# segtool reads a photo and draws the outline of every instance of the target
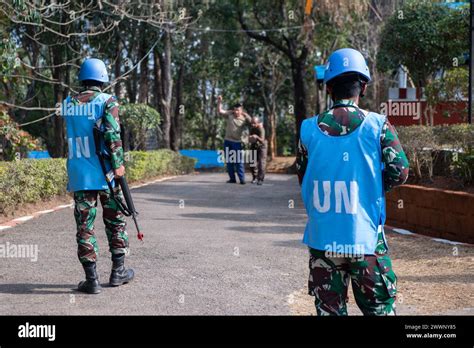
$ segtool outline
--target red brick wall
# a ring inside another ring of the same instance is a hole
[[[439,238],[474,244],[474,194],[430,188],[413,185],[404,185],[395,189],[387,194],[387,224],[396,227],[407,229],[413,232]]]

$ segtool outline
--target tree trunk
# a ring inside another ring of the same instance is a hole
[[[117,78],[121,75],[122,57],[121,59],[122,49],[122,44],[121,40],[117,38],[116,55],[116,59],[114,69],[115,78]],[[120,98],[121,92],[121,82],[119,81],[115,84],[114,88],[114,92],[117,98]]]
[[[207,148],[207,144],[209,137],[209,125],[207,121],[208,116],[206,92],[206,81],[204,78],[201,82],[201,88],[202,88],[201,92],[202,102],[201,100],[202,110],[202,133],[201,146],[202,150]]]
[[[148,87],[148,59],[144,59],[140,64],[139,93],[138,102],[146,104],[148,103],[148,96],[149,92]],[[144,25],[141,26],[140,31],[142,38],[139,48],[139,52],[138,57],[144,57],[148,51],[147,46],[147,37],[146,29]]]
[[[182,134],[182,123],[184,115],[181,113],[183,104],[183,93],[184,77],[184,73],[185,67],[183,62],[179,68],[176,87],[176,100],[175,111],[173,119],[172,119],[170,136],[171,144],[171,149],[174,151],[178,151],[180,146]]]
[[[306,98],[307,98],[306,92],[305,79],[305,70],[304,61],[296,60],[292,60],[291,64],[292,66],[292,76],[294,87],[294,96],[295,132],[295,148],[299,140],[300,132],[301,125],[304,119],[306,119],[307,113]]]
[[[164,46],[164,53],[158,55],[161,75],[161,91],[162,97],[160,102],[162,107],[161,109],[162,117],[161,132],[162,130],[162,147],[170,149],[171,109],[171,107],[173,84],[171,69],[171,39],[169,29],[165,27],[163,36]]]
[[[162,109],[161,98],[162,100],[161,81],[161,69],[159,59],[159,54],[156,50],[153,55],[153,60],[154,64],[153,71],[154,77],[153,84],[154,93],[153,104],[156,110],[158,110],[161,116],[163,112]]]
[[[211,141],[210,148],[210,149],[215,150],[216,150],[217,146],[216,142],[217,138],[217,117],[214,116],[217,114],[216,105],[216,84],[214,80],[212,83],[212,87],[210,101],[209,116],[210,122],[209,133]]]
[[[132,104],[136,103],[137,89],[137,82],[136,70],[135,70],[131,73],[131,77],[126,80],[126,85],[130,103]]]
[[[276,130],[276,113],[273,109],[268,115],[268,128],[269,134],[267,139],[268,141],[268,151],[269,157],[270,159],[274,159],[277,155],[277,151]]]
[[[48,150],[53,158],[64,157],[65,155],[65,134],[63,118],[58,116],[53,116],[53,143]],[[63,61],[61,51],[61,49],[55,48],[50,50],[52,57],[52,61],[54,66],[60,65]],[[54,100],[58,103],[62,103],[63,99],[63,87],[58,84],[54,84],[53,87]],[[64,81],[64,75],[61,67],[56,67],[52,69],[52,75],[55,80],[60,81]]]

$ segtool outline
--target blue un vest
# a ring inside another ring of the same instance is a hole
[[[337,253],[343,250],[353,250],[353,254],[374,254],[379,230],[382,234],[385,221],[385,196],[382,172],[383,168],[380,138],[385,120],[385,116],[370,112],[365,118],[358,128],[346,135],[338,136],[328,136],[318,127],[318,116],[304,120],[301,127],[301,141],[308,151],[308,162],[302,185],[302,197],[308,216],[303,242],[314,249]]]
[[[67,162],[68,182],[68,191],[73,192],[83,190],[106,190],[108,187],[97,155],[93,133],[94,126],[103,116],[106,101],[112,96],[101,92],[96,98],[89,102],[75,105],[71,102],[71,98],[67,96],[62,105],[62,114],[66,122],[68,146],[68,158]],[[110,164],[107,163],[108,167],[107,170],[110,170]],[[105,144],[101,144],[102,149]]]

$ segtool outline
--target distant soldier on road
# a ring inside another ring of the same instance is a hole
[[[408,174],[408,161],[394,128],[383,115],[358,108],[359,99],[365,94],[370,77],[369,69],[361,53],[353,49],[345,48],[333,52],[328,61],[324,79],[334,104],[328,111],[302,122],[297,159],[297,168],[302,188],[302,196],[308,216],[303,242],[309,246],[310,258],[309,293],[315,297],[317,315],[347,315],[347,293],[350,279],[357,304],[364,315],[395,315],[396,276],[393,270],[384,233],[385,213],[385,192],[406,181]]]
[[[117,179],[125,174],[124,159],[120,130],[117,98],[101,91],[102,86],[109,81],[105,63],[98,59],[92,58],[84,61],[81,67],[78,78],[84,90],[77,95],[69,97],[63,102],[62,114],[66,122],[69,154],[67,163],[68,181],[68,191],[73,192],[75,205],[74,212],[77,228],[78,257],[85,271],[86,280],[79,283],[78,290],[85,293],[94,294],[100,293],[101,289],[96,269],[98,246],[95,235],[94,226],[97,210],[97,196],[100,200],[103,208],[103,219],[107,236],[113,264],[109,282],[110,286],[118,286],[131,281],[134,276],[134,270],[124,268],[125,255],[129,253],[129,244],[125,216],[119,209],[117,203],[112,197],[97,155],[93,132],[94,127],[98,127],[103,133],[104,144],[100,144],[108,154],[111,160],[107,164]],[[114,188],[116,197],[122,198],[122,192],[118,186]]]
[[[249,137],[250,146],[250,150],[256,152],[257,163],[253,163],[251,166],[252,174],[253,178],[252,183],[257,183],[257,185],[262,185],[264,180],[266,167],[267,149],[267,142],[265,138],[265,130],[262,123],[258,117],[254,116],[252,119]]]

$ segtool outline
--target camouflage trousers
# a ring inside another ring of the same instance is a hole
[[[251,147],[251,151],[256,151],[257,157],[257,163],[253,164],[255,165],[250,167],[252,173],[253,179],[261,180],[263,181],[265,176],[266,168],[267,152],[267,148],[266,143],[265,145],[258,147]]]
[[[319,316],[340,315],[347,315],[348,289],[349,283],[352,279],[352,287],[356,303],[364,315],[395,315],[396,285],[397,278],[392,268],[391,259],[387,254],[365,255],[359,258],[327,257],[324,251],[311,249],[309,265],[310,271],[308,286],[310,295],[315,296],[316,311]]]
[[[118,208],[117,204],[112,198],[109,190],[89,190],[87,191],[80,191],[74,192],[74,197],[75,207],[74,212],[77,228],[76,238],[78,246],[78,256],[81,263],[90,262],[96,262],[99,249],[94,230],[94,224],[97,212],[97,196],[100,199],[103,210],[103,220],[108,241],[109,247],[109,251],[114,254],[128,254],[129,246],[128,236],[126,230],[126,221],[125,217]],[[122,193],[120,189],[116,187],[115,192],[116,197],[122,198]]]

